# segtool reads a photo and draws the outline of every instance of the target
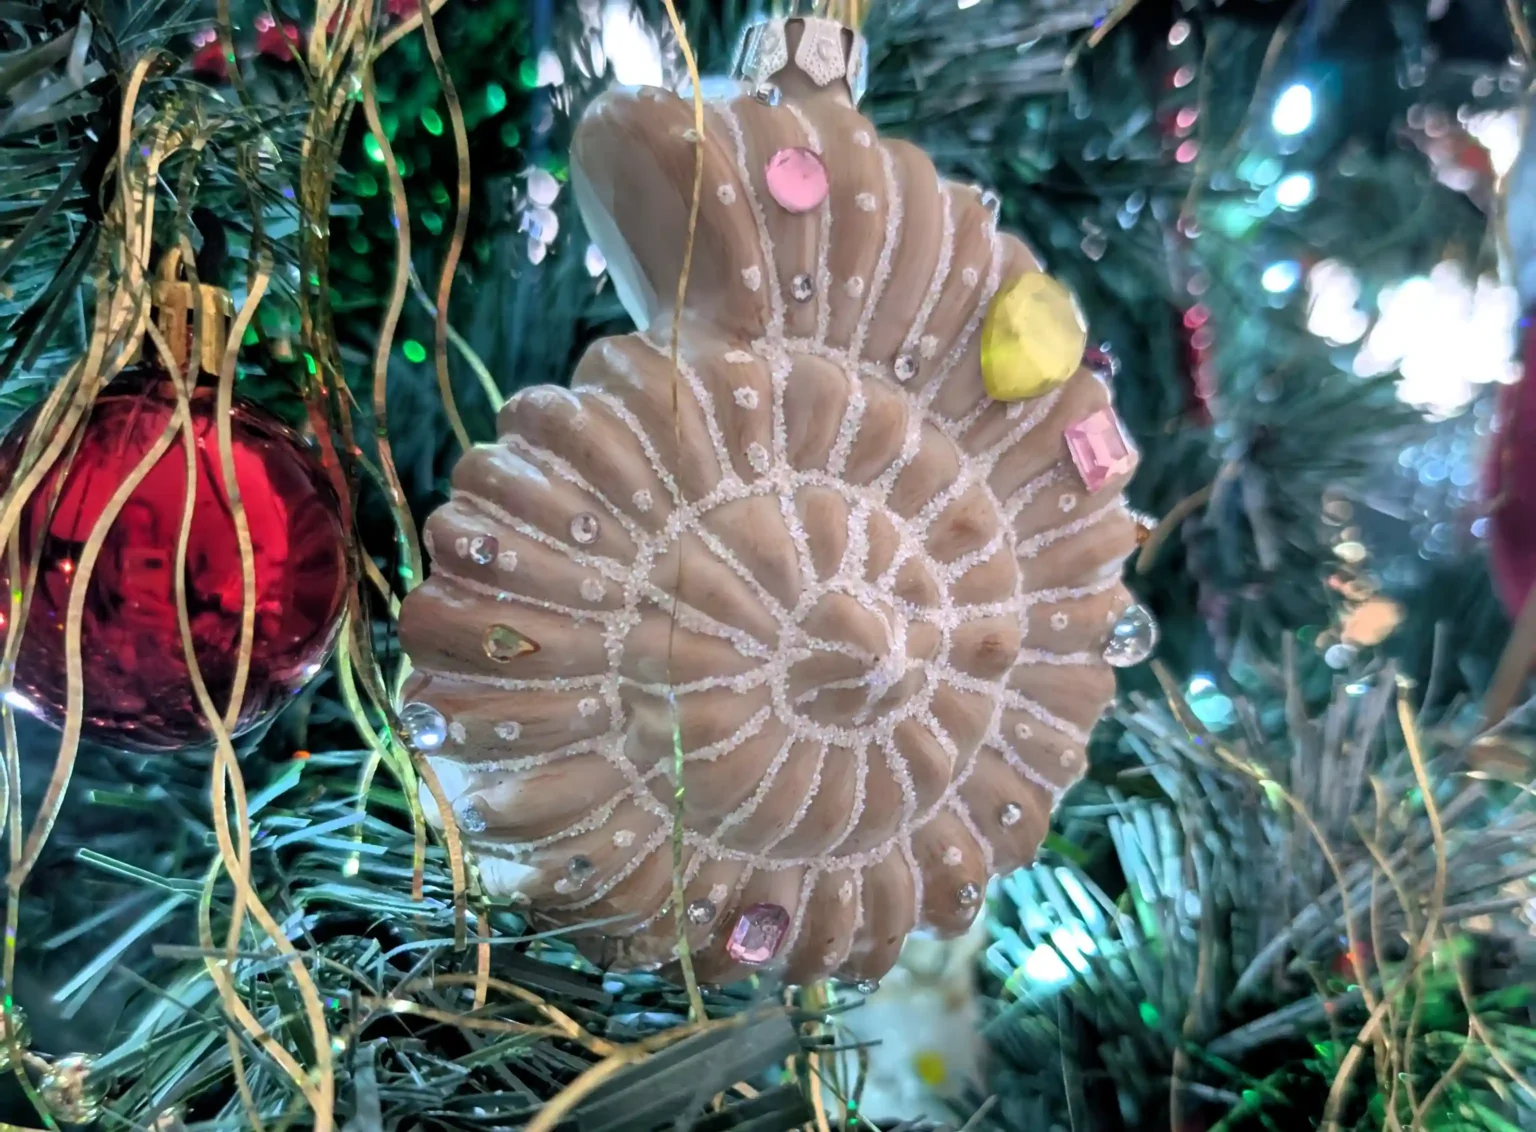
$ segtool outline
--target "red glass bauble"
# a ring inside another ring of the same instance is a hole
[[[1490,453],[1486,485],[1491,508],[1489,519],[1490,560],[1495,586],[1511,617],[1518,616],[1536,582],[1536,375],[1536,316],[1528,316],[1522,332],[1522,379],[1503,390],[1499,431]]]
[[[88,583],[81,635],[85,735],[108,745],[145,750],[166,750],[206,743],[211,737],[193,691],[181,638],[172,578],[187,485],[184,443],[179,435],[126,502],[110,529]],[[235,733],[247,732],[270,717],[317,672],[334,642],[349,586],[348,556],[337,497],[317,461],[297,435],[255,405],[236,402],[231,413],[233,458],[254,554],[255,622],[248,680]],[[162,371],[147,367],[119,376],[97,400],[67,473],[57,465],[31,496],[22,515],[20,554],[24,567],[40,543],[41,559],[16,667],[15,690],[19,704],[58,727],[66,709],[65,622],[78,559],[109,499],[164,431],[176,407],[175,390]],[[223,711],[233,686],[244,600],[241,554],[222,472],[216,423],[216,391],[203,387],[191,398],[197,447],[196,495],[185,569],[186,599],[198,663],[214,704]],[[0,451],[0,474],[8,483],[31,422],[24,418]]]

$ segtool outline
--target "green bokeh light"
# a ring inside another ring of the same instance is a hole
[[[506,107],[508,99],[505,89],[498,83],[492,81],[487,86],[485,92],[485,104],[487,112],[492,115],[498,114]]]
[[[502,124],[500,132],[501,141],[507,148],[516,148],[520,142],[520,131],[515,121],[509,120]]]
[[[377,163],[383,163],[384,159],[383,149],[375,135],[370,134],[364,137],[363,145],[368,158]]]
[[[428,132],[434,136],[441,136],[444,129],[444,124],[442,119],[435,109],[428,107],[421,110],[420,120]]]
[[[421,216],[421,222],[423,227],[432,234],[440,234],[444,224],[443,219],[438,213],[431,211],[424,211]]]
[[[426,360],[427,352],[423,344],[413,339],[406,339],[402,345],[402,352],[408,361],[418,364]]]

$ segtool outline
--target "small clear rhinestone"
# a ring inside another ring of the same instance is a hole
[[[730,205],[734,203],[736,199],[736,191],[733,185],[728,183],[719,185],[716,191],[717,197],[722,204],[726,205]]]
[[[746,454],[749,465],[759,474],[766,474],[771,464],[770,457],[766,449],[761,444],[754,442],[748,446]]]
[[[464,743],[467,738],[467,730],[464,724],[458,721],[453,721],[449,726],[449,733],[454,742],[458,744]]]
[[[1131,667],[1142,663],[1151,656],[1158,642],[1159,630],[1157,623],[1150,611],[1140,604],[1131,604],[1116,622],[1103,652],[1104,660],[1113,667]]]
[[[1076,764],[1078,760],[1078,752],[1070,748],[1063,751],[1059,757],[1060,765],[1065,768],[1070,768]]]
[[[471,803],[462,800],[454,807],[458,823],[461,829],[469,833],[480,833],[485,831],[487,827],[487,822],[481,810]]]
[[[507,550],[502,552],[498,555],[497,562],[498,568],[506,572],[511,572],[516,569],[518,562],[518,556],[516,552],[512,550]]]
[[[615,846],[621,848],[625,848],[633,844],[636,836],[634,830],[624,829],[619,829],[614,832],[612,836],[612,841]]]
[[[442,714],[430,705],[422,702],[411,702],[402,707],[399,716],[402,729],[418,750],[434,750],[442,746],[448,735],[446,722]]]
[[[591,602],[597,602],[605,596],[605,587],[601,581],[595,578],[589,577],[582,580],[580,584],[580,591],[583,598]]]
[[[909,354],[902,354],[897,357],[894,363],[894,375],[900,382],[908,382],[917,372],[918,367],[916,360]]]
[[[1070,621],[1069,617],[1064,611],[1057,611],[1051,615],[1050,621],[1052,628],[1058,631],[1064,630],[1069,627]]]
[[[695,925],[705,925],[715,918],[716,911],[716,905],[707,899],[696,899],[687,904],[685,914],[688,921]]]
[[[579,855],[571,857],[566,866],[567,877],[578,887],[590,877],[595,867],[590,859],[584,856]]]
[[[755,389],[748,387],[740,387],[733,391],[733,397],[737,405],[745,409],[752,410],[757,408],[759,404],[759,395]]]
[[[781,92],[775,84],[765,82],[759,84],[752,92],[754,98],[765,105],[778,106],[781,98]]]
[[[521,724],[517,721],[504,721],[497,724],[494,729],[497,736],[506,741],[515,741],[521,736]]]
[[[861,192],[855,198],[857,207],[862,211],[869,212],[873,212],[877,206],[877,200],[874,194],[869,192]]]
[[[862,980],[856,983],[855,988],[859,993],[867,996],[876,993],[880,988],[880,981],[871,979],[869,980]]]
[[[923,335],[919,342],[919,351],[922,357],[931,359],[937,354],[939,346],[939,341],[937,337],[933,335]]]
[[[580,545],[589,545],[597,540],[599,533],[599,521],[593,513],[584,512],[573,517],[570,524],[570,533],[573,540]]]
[[[644,513],[648,513],[652,510],[654,503],[652,495],[650,491],[643,489],[633,493],[632,502],[637,511]]]
[[[1022,819],[1023,813],[1022,809],[1018,804],[1010,802],[1003,805],[999,813],[999,822],[1004,828],[1014,826]]]
[[[1058,507],[1064,513],[1069,513],[1076,509],[1079,501],[1077,496],[1072,493],[1063,493],[1058,500]]]
[[[814,282],[809,274],[799,274],[793,278],[791,286],[791,295],[798,301],[802,302],[809,301],[815,294]]]
[[[742,270],[743,280],[748,289],[754,292],[758,290],[761,285],[762,277],[761,268],[757,265],[752,265]]]
[[[1020,740],[1027,740],[1031,738],[1033,733],[1031,727],[1025,723],[1021,722],[1015,725],[1014,731],[1015,737]]]
[[[966,285],[974,287],[978,283],[980,278],[978,270],[974,267],[967,266],[962,272],[962,279]]]
[[[579,701],[578,706],[579,713],[584,717],[590,717],[596,714],[600,709],[600,701],[594,697],[586,697]]]
[[[872,143],[872,138],[869,132],[861,129],[855,132],[853,136],[855,143],[861,147],[866,148],[870,147]]]
[[[729,888],[723,884],[716,884],[711,887],[709,894],[709,899],[717,905],[723,904],[729,895]]]
[[[862,297],[865,292],[865,282],[863,278],[859,276],[853,276],[848,279],[844,285],[845,293],[850,297],[856,299]]]
[[[947,846],[944,851],[942,858],[944,865],[951,867],[957,866],[963,861],[963,855],[961,850],[956,846]]]
[[[966,882],[957,890],[957,897],[962,907],[972,907],[980,901],[981,891],[978,885],[973,882]]]

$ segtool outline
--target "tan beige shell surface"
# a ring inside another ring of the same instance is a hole
[[[673,956],[674,760],[682,761],[685,898],[700,977],[721,982],[749,973],[725,948],[740,913],[761,902],[783,907],[791,924],[776,957],[791,980],[880,977],[915,926],[959,934],[978,913],[988,877],[1031,860],[1061,792],[1081,775],[1089,733],[1114,689],[1101,647],[1128,599],[1118,575],[1135,537],[1117,479],[1090,493],[1069,458],[1062,430],[1108,403],[1107,390],[1086,370],[1038,401],[999,404],[982,392],[979,326],[999,285],[1038,266],[972,189],[943,181],[917,148],[881,139],[844,98],[827,93],[772,107],[747,97],[709,104],[704,135],[704,190],[676,383],[667,347],[694,172],[692,105],[663,91],[609,94],[583,120],[573,156],[582,207],[631,309],[649,330],[593,345],[566,389],[542,386],[519,393],[500,414],[500,439],[463,457],[450,498],[427,524],[432,576],[404,604],[400,635],[416,669],[404,699],[432,704],[448,721],[448,739],[432,759],[487,890],[524,901],[546,922],[604,921],[605,957],[621,965],[659,965]],[[765,185],[765,163],[787,145],[819,152],[831,176],[828,200],[802,215],[778,207]]]

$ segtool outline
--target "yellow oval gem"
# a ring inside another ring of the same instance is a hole
[[[996,400],[1015,401],[1041,396],[1064,383],[1079,369],[1087,342],[1087,325],[1073,295],[1064,285],[1042,272],[1023,275],[999,291],[988,309],[982,332],[981,359],[983,380],[987,394]]]
[[[912,1056],[912,1067],[918,1079],[931,1088],[936,1088],[944,1084],[948,1075],[945,1060],[941,1054],[932,1050],[922,1050]]]

